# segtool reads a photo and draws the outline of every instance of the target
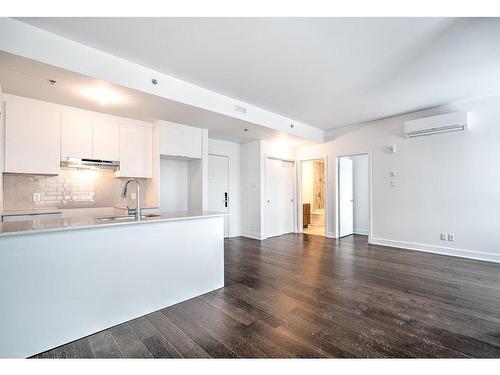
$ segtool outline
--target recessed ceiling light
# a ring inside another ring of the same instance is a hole
[[[97,86],[93,87],[89,87],[83,88],[79,91],[83,96],[96,101],[103,106],[111,104],[119,104],[125,102],[125,98],[120,94],[112,90],[105,86]]]

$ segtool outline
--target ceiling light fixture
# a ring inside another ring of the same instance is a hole
[[[90,87],[84,88],[80,91],[82,95],[88,98],[96,101],[103,106],[111,104],[117,104],[122,103],[126,100],[123,96],[115,92],[104,86],[98,86],[96,87]]]

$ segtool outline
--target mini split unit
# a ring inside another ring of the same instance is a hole
[[[445,114],[407,121],[404,124],[405,136],[409,138],[458,131],[462,131],[467,128],[468,118],[468,112],[453,112]]]

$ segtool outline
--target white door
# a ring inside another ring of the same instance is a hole
[[[339,234],[339,238],[353,234],[353,161],[346,157],[339,158]]]
[[[295,217],[294,214],[294,204],[295,182],[294,163],[273,159],[267,159],[266,170],[266,191],[267,195],[266,200],[266,231],[267,237],[272,237],[281,235],[287,233],[294,232]]]
[[[208,210],[212,211],[229,213],[229,192],[228,188],[229,182],[229,161],[227,156],[209,155],[208,158]],[[228,216],[224,216],[224,236],[225,238],[229,237],[229,220]]]
[[[294,213],[295,209],[294,201],[295,193],[295,171],[293,162],[288,162],[284,161],[282,165],[284,187],[283,190],[286,193],[283,195],[284,213],[285,211],[283,233],[291,233],[295,231],[295,217]]]

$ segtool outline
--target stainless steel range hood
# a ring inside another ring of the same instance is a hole
[[[94,169],[103,169],[116,171],[119,170],[120,165],[119,161],[112,161],[96,159],[64,157],[63,157],[62,156],[60,164],[61,167],[71,168]]]

